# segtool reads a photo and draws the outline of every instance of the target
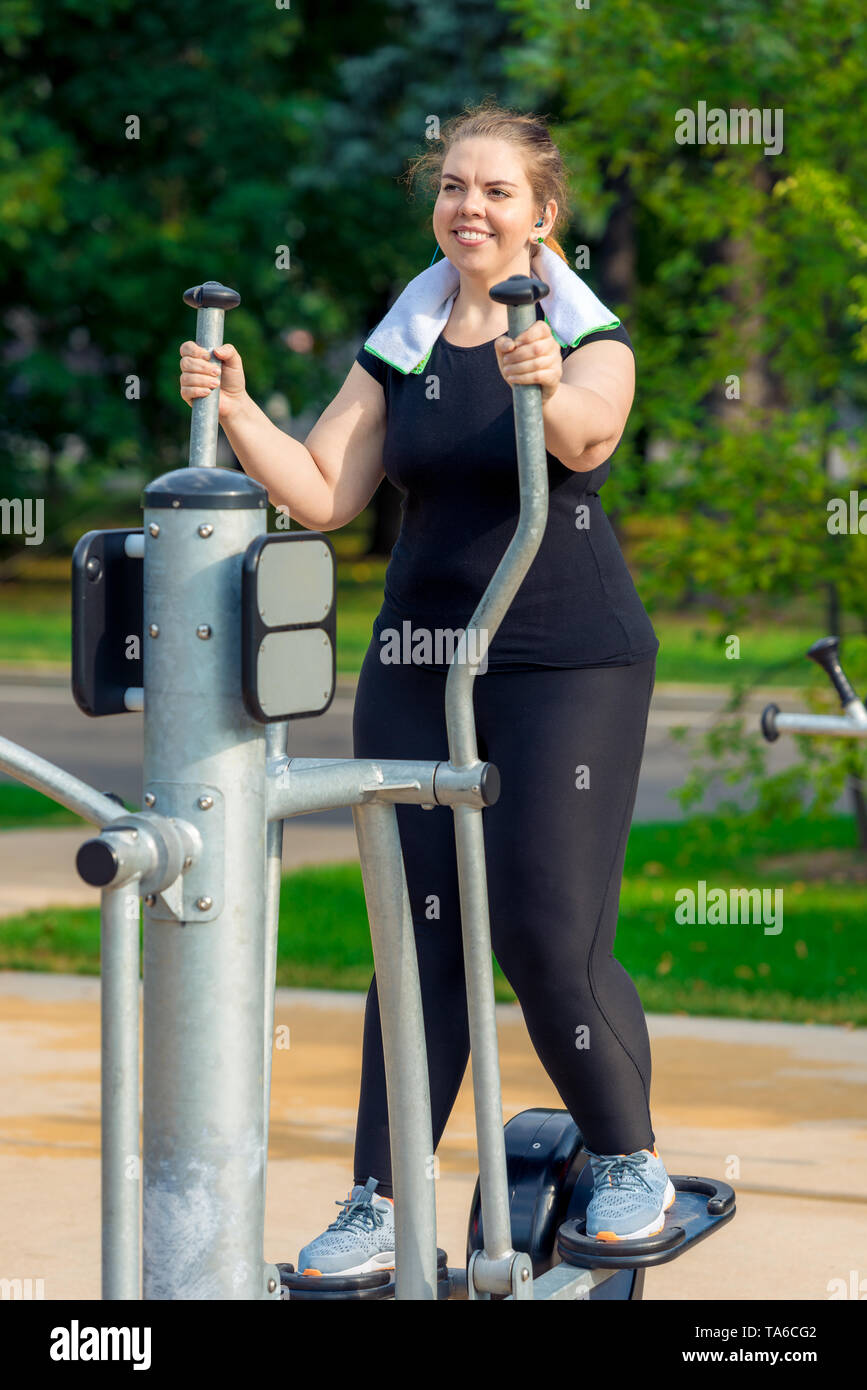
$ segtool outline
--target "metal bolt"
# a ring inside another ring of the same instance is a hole
[[[184,867],[187,868],[192,864],[192,856],[187,856],[184,861]]]
[[[149,807],[156,805],[156,797],[154,793],[150,792],[146,792],[144,798],[144,804]]]
[[[179,500],[175,499],[172,503],[172,507],[176,509],[180,507],[180,503]]]
[[[522,1282],[526,1282],[530,1275],[530,1271],[526,1268],[522,1268],[520,1272],[520,1277]]]
[[[145,895],[144,901],[146,905],[150,907],[154,906],[156,899],[156,895],[153,893],[149,893]]]
[[[211,897],[203,896],[196,900],[196,907],[202,911],[208,911],[213,905],[213,901]]]
[[[212,634],[211,625],[204,623],[197,625],[196,634],[201,640],[208,640]]]
[[[203,795],[198,798],[197,804],[201,810],[205,810],[210,809],[213,805],[213,798],[208,795]]]
[[[277,1288],[277,1281],[272,1277],[269,1278],[267,1287],[269,1293],[274,1293]]]
[[[148,632],[151,637],[155,638],[159,636],[159,626],[155,623],[151,623],[148,628]]]
[[[155,538],[160,534],[160,528],[158,524],[154,522],[149,524],[148,530],[150,535]]]
[[[209,523],[201,523],[198,528],[198,533],[201,537],[206,538],[212,534],[214,529],[213,525]]]

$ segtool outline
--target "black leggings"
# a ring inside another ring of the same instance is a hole
[[[649,1108],[651,1053],[643,1009],[633,981],[613,955],[623,864],[640,771],[656,657],[631,666],[491,671],[476,676],[474,690],[479,756],[496,764],[503,784],[498,802],[482,811],[493,951],[519,1002],[535,1052],[591,1150],[604,1154],[633,1152],[654,1144]],[[439,1144],[467,1067],[469,1044],[453,816],[449,808],[398,805],[396,810],[417,947],[428,1060],[434,1149]],[[444,710],[445,674],[423,666],[381,663],[378,645],[370,644],[354,698],[354,757],[448,760]],[[379,1193],[392,1197],[386,1086],[375,973],[366,1003],[360,1097],[354,1161],[354,1183],[377,1177]],[[439,916],[431,919],[430,902],[439,900]]]

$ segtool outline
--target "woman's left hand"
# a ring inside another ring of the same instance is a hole
[[[554,393],[561,382],[563,361],[560,346],[554,338],[547,321],[539,319],[514,340],[507,335],[495,340],[498,363],[502,376],[509,386],[521,386],[536,384],[541,387],[543,405]]]

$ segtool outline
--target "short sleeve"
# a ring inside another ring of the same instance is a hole
[[[589,333],[576,347],[570,346],[562,348],[562,354],[564,359],[573,352],[590,343],[601,341],[616,341],[624,343],[635,356],[633,344],[627,331],[621,323],[617,328],[599,330]]]
[[[389,364],[379,357],[368,351],[363,344],[356,356],[355,359],[368,373],[374,377],[385,390],[388,373],[390,369]]]

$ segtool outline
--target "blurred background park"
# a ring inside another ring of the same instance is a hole
[[[636,821],[629,846],[617,951],[650,1009],[865,1024],[864,919],[867,867],[864,752],[853,740],[790,738],[786,766],[770,767],[751,696],[831,712],[836,697],[804,652],[817,637],[838,632],[844,666],[859,691],[867,688],[867,550],[858,510],[867,422],[867,149],[862,134],[867,25],[860,0],[720,0],[713,7],[618,0],[575,6],[548,0],[373,0],[361,7],[159,0],[7,0],[0,11],[0,255],[2,262],[0,374],[0,672],[2,733],[11,738],[16,683],[69,670],[71,552],[85,530],[140,525],[142,485],[185,462],[190,412],[178,395],[178,344],[193,332],[182,290],[211,277],[241,291],[227,334],[242,353],[250,394],[282,428],[302,440],[341,384],[363,339],[434,252],[430,197],[408,191],[404,171],[441,123],[484,98],[546,117],[569,170],[569,233],[560,239],[570,263],[628,328],[638,357],[636,401],[602,499],[660,639],[656,697],[680,689],[713,695],[713,720],[670,780],[676,814]],[[369,982],[370,958],[359,868],[350,864],[300,871],[284,884],[298,931],[282,934],[279,983],[361,989]],[[367,647],[400,517],[400,495],[385,479],[365,513],[329,537],[338,553],[338,672],[351,680]],[[98,971],[97,907],[24,913],[0,923],[0,968]],[[785,888],[784,933],[674,923],[674,892],[695,881]],[[678,112],[702,109],[766,113],[780,142],[678,143]],[[6,830],[76,823],[35,792],[0,781],[0,826]],[[10,524],[9,499],[44,498],[44,538],[29,546]],[[834,499],[844,499],[847,524],[831,526]],[[669,719],[672,749],[687,732]],[[238,466],[222,438],[221,465]]]

